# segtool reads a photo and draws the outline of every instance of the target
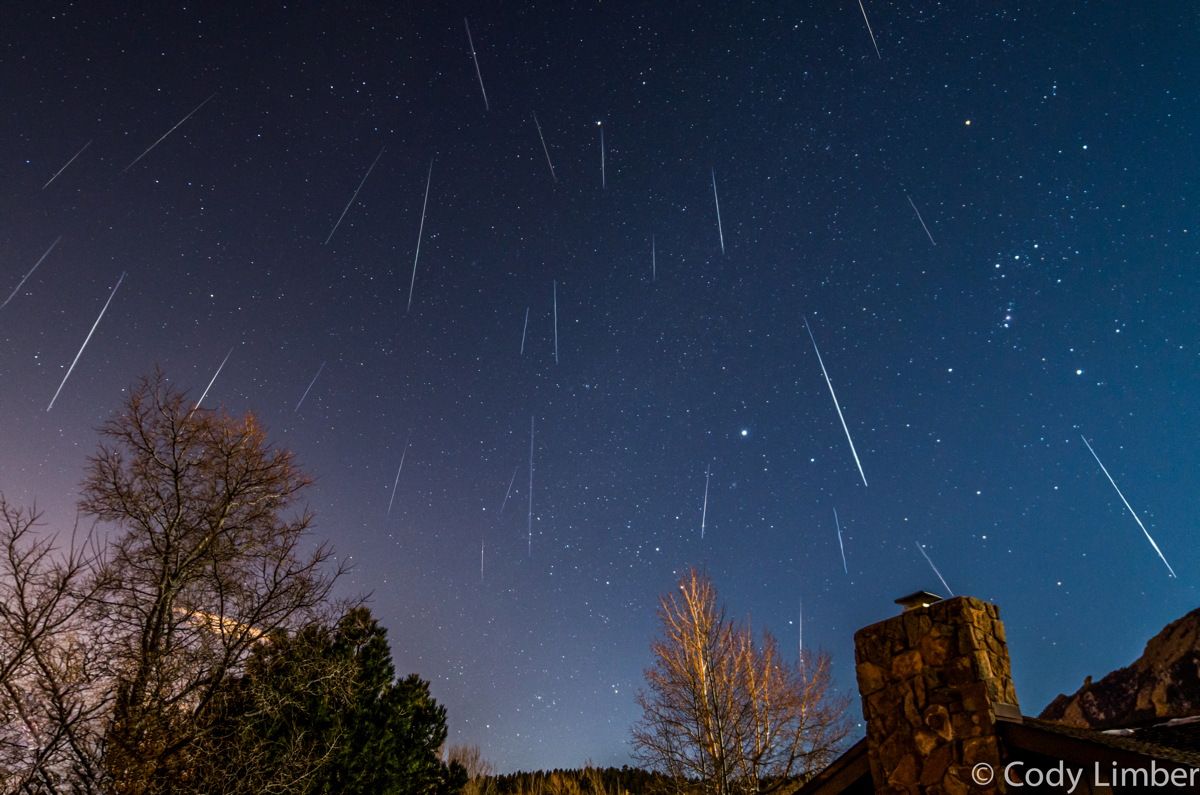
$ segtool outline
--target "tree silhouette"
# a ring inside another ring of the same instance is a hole
[[[347,612],[334,626],[311,626],[291,635],[277,633],[255,648],[243,675],[231,681],[209,711],[205,735],[210,740],[191,762],[196,792],[249,793],[269,792],[410,795],[458,792],[467,777],[460,765],[442,763],[439,753],[446,736],[445,710],[431,698],[427,683],[415,675],[397,680],[384,630],[363,606]]]
[[[102,426],[100,450],[90,459],[79,508],[109,528],[110,540],[90,610],[110,641],[107,658],[116,701],[106,735],[105,764],[112,792],[137,794],[169,791],[182,774],[177,765],[202,738],[202,714],[230,677],[238,673],[261,638],[279,630],[297,628],[318,619],[336,575],[327,565],[333,553],[324,544],[306,550],[312,515],[305,508],[291,512],[310,479],[296,467],[291,452],[273,449],[252,414],[240,418],[195,407],[159,373],[139,382],[118,414]]]

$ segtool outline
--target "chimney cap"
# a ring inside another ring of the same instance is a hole
[[[902,606],[905,611],[926,607],[937,602],[942,601],[942,597],[938,595],[924,590],[920,590],[908,595],[896,599],[895,603]]]

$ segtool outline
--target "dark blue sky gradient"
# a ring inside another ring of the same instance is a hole
[[[853,690],[852,631],[892,613],[894,596],[940,585],[914,545],[921,541],[953,589],[998,602],[1007,622],[1021,705],[1034,714],[1058,692],[1132,660],[1155,630],[1197,605],[1200,400],[1198,20],[1192,3],[868,3],[882,58],[876,57],[856,3],[411,5],[342,10],[234,4],[126,10],[48,4],[9,14],[0,33],[5,100],[0,117],[0,293],[6,296],[56,237],[63,239],[0,314],[0,488],[10,500],[43,508],[48,529],[70,528],[84,459],[127,386],[157,365],[198,396],[231,346],[233,353],[205,403],[255,413],[319,480],[309,495],[320,533],[356,564],[345,591],[371,593],[400,667],[426,676],[449,712],[452,742],[477,743],[500,770],[629,762],[627,738],[655,624],[654,602],[690,564],[707,568],[731,609],[795,648],[798,605],[804,600],[805,644],[832,652],[841,687]],[[804,328],[810,321],[870,483],[864,489]],[[1180,576],[1168,573],[1082,443],[1086,435]],[[119,275],[129,273],[54,407],[45,408]],[[432,183],[411,313],[405,309],[429,161]],[[529,416],[536,422],[532,557],[527,552]],[[322,244],[379,149],[384,153],[328,246]],[[468,15],[491,108],[485,112],[463,26]],[[215,97],[131,169],[121,169],[212,93]],[[530,115],[536,110],[558,175],[553,183]],[[721,255],[710,179],[716,173],[727,254]],[[552,282],[558,281],[559,365],[553,361]],[[412,437],[391,517],[385,515],[401,452]],[[841,571],[833,509],[842,519],[850,576]],[[712,469],[705,538],[699,532],[706,466]],[[607,189],[601,188],[598,120],[605,124]],[[40,188],[87,141],[92,143],[47,189]],[[326,366],[298,412],[293,409],[322,362]],[[931,245],[905,196],[917,205],[937,245]],[[526,307],[530,316],[525,356],[518,355]]]

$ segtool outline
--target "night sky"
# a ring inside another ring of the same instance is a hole
[[[920,543],[952,588],[1002,606],[1023,710],[1035,714],[1057,693],[1133,660],[1152,633],[1197,604],[1200,431],[1200,44],[1194,3],[866,3],[878,56],[856,0],[814,3],[382,4],[345,10],[307,5],[34,4],[8,11],[0,33],[0,300],[61,239],[0,311],[0,485],[8,500],[44,509],[47,530],[71,529],[85,458],[130,384],[157,366],[197,398],[232,350],[204,405],[254,413],[318,480],[309,495],[317,529],[354,567],[342,592],[371,595],[402,672],[418,671],[448,710],[451,742],[477,744],[500,770],[630,762],[628,735],[655,625],[655,601],[690,564],[708,569],[730,610],[795,650],[801,602],[804,646],[832,652],[840,687],[854,693],[852,631],[894,613],[893,598],[920,588],[946,591],[916,546]],[[1179,577],[1170,574],[1081,439],[1085,435]],[[864,485],[805,327],[808,319],[869,484]],[[127,273],[51,411],[46,408],[122,273]],[[532,504],[528,488],[531,416],[535,424]],[[834,510],[842,523],[848,574],[839,553]],[[413,277],[427,176],[428,203]]]

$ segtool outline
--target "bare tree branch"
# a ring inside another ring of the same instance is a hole
[[[73,535],[68,547],[60,548],[55,537],[39,535],[37,508],[22,512],[0,496],[0,780],[12,783],[14,791],[94,791],[100,774],[96,766],[103,729],[103,716],[110,700],[96,667],[96,634],[83,612],[95,589],[89,575],[99,561],[99,549],[89,536]]]
[[[90,461],[82,492],[81,511],[110,527],[110,555],[97,575],[98,589],[88,614],[109,639],[106,658],[117,695],[107,730],[104,762],[112,792],[144,794],[168,790],[192,751],[203,744],[203,713],[229,677],[237,675],[257,643],[276,631],[293,630],[321,618],[337,573],[330,547],[308,543],[313,514],[296,503],[311,479],[297,468],[292,453],[272,448],[255,419],[193,408],[184,394],[169,387],[164,376],[158,372],[135,387],[123,409],[100,429],[104,441]]]
[[[849,729],[844,714],[849,700],[832,695],[829,658],[822,654],[815,661],[807,658],[791,663],[781,658],[776,640],[767,632],[757,645],[750,629],[727,619],[710,579],[692,569],[679,583],[677,590],[661,598],[659,611],[663,634],[651,645],[655,663],[645,672],[646,688],[637,696],[644,715],[632,732],[636,757],[644,764],[675,779],[678,793],[690,789],[689,780],[697,780],[716,795],[777,792],[830,762]]]

